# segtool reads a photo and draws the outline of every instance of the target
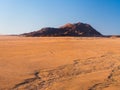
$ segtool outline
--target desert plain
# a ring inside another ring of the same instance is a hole
[[[91,38],[85,37],[32,37],[10,36],[0,36],[0,90],[120,90],[120,38],[110,38],[90,37]]]

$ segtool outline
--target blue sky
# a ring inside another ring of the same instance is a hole
[[[72,23],[81,22],[90,24],[97,30],[103,34],[120,34],[120,0],[0,0],[0,34],[18,34],[38,30],[44,27],[58,27],[67,23]]]

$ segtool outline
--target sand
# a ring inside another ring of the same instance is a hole
[[[0,90],[120,90],[120,38],[93,38],[67,37],[29,37],[7,36],[0,36]]]

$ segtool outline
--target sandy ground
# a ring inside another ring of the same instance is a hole
[[[5,36],[0,36],[0,90],[120,90],[120,39],[118,38],[89,38],[69,37],[38,37],[33,37],[35,38],[29,37]]]

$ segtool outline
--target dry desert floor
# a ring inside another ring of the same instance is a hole
[[[120,38],[94,38],[67,37],[29,37],[7,36],[0,36],[0,90],[120,90]]]

